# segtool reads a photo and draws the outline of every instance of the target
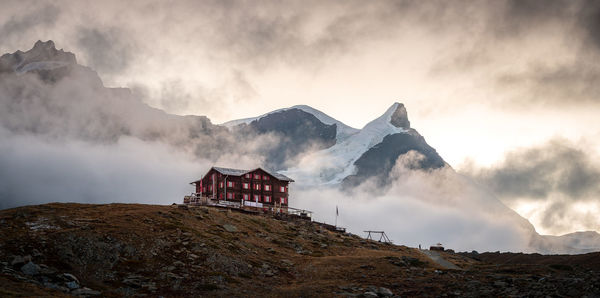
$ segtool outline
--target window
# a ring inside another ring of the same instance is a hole
[[[233,187],[234,186],[234,182],[230,181],[227,182],[227,187]]]
[[[263,176],[263,180],[269,180],[270,179],[269,176],[265,175]]]
[[[271,185],[265,185],[264,188],[265,191],[270,191],[271,189]]]
[[[260,180],[261,178],[262,177],[258,174],[254,174],[254,179],[256,179]]]
[[[286,190],[287,189],[283,186],[280,186],[280,192],[285,192]]]
[[[248,194],[244,194],[243,197],[243,198],[245,201],[249,200],[249,195]]]
[[[243,189],[249,189],[249,183],[243,183]]]
[[[219,182],[219,188],[223,188],[223,182]]]
[[[260,190],[261,188],[261,184],[254,184],[254,189],[256,190]]]
[[[282,204],[286,204],[286,198],[282,197],[280,199],[280,203]]]
[[[212,191],[213,190],[213,186],[211,184],[209,187],[209,191]]]
[[[233,193],[227,193],[227,199],[233,199]]]
[[[264,201],[267,202],[271,202],[271,197],[269,196],[264,196]]]
[[[249,178],[251,178],[251,174],[245,174],[245,178],[251,179]]]
[[[260,196],[258,195],[254,195],[254,201],[257,202],[259,201]]]

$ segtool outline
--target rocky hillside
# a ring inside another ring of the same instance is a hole
[[[369,297],[398,295],[403,296],[477,296],[481,295],[502,296],[599,294],[597,268],[589,267],[540,265],[496,264],[476,260],[478,255],[466,256],[450,253],[441,253],[445,259],[457,265],[460,269],[445,269],[417,249],[365,240],[355,235],[332,232],[313,222],[281,220],[269,216],[239,213],[221,209],[201,207],[111,204],[107,205],[47,204],[0,211],[0,296],[43,296],[92,295],[115,296],[148,294],[152,296],[200,296],[360,296]]]

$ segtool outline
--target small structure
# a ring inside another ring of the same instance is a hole
[[[445,250],[441,243],[438,243],[435,245],[430,246],[430,250],[435,251],[443,251]]]
[[[369,240],[374,240],[372,236],[372,234],[378,234],[380,235],[379,242],[392,243],[392,242],[387,236],[384,231],[365,231],[363,232],[368,233],[366,239]]]

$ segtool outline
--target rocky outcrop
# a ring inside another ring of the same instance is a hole
[[[393,114],[391,116],[390,123],[396,127],[402,128],[406,128],[406,129],[410,128],[410,123],[408,119],[407,111],[403,104],[399,103],[397,107]]]
[[[277,170],[286,169],[286,162],[293,160],[300,154],[310,150],[320,150],[328,148],[336,143],[336,124],[329,125],[322,122],[313,115],[300,109],[294,108],[272,113],[251,122],[247,125],[243,124],[232,131],[236,134],[247,135],[265,135],[270,134],[276,138],[263,152],[267,162],[267,167]]]
[[[383,137],[382,141],[371,147],[358,158],[353,164],[356,168],[355,173],[346,177],[342,182],[345,189],[350,189],[369,179],[383,185],[391,181],[390,172],[396,164],[398,158],[412,151],[417,154],[417,159],[403,166],[412,169],[423,170],[427,170],[439,168],[446,166],[445,162],[435,149],[428,145],[424,138],[414,129],[410,128],[410,123],[408,119],[406,108],[400,103],[396,103],[381,117],[392,125],[397,128],[401,129],[400,132],[387,134]]]
[[[63,50],[57,50],[53,41],[51,40],[44,42],[38,40],[34,45],[33,48],[25,52],[17,51],[11,54],[5,54],[0,57],[0,72],[8,72],[13,71],[19,73],[23,73],[31,70],[50,69],[62,67],[77,64],[76,59],[74,54]]]

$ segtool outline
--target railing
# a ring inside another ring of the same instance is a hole
[[[269,205],[258,202],[248,201],[244,201],[244,205],[240,202],[235,202],[210,198],[197,193],[193,193],[188,196],[184,196],[184,204],[192,205],[215,206],[239,209],[246,209],[276,213],[284,213],[291,215],[298,216],[305,219],[312,219],[312,211],[285,206],[277,205]]]
[[[291,207],[287,207],[287,213],[293,215],[295,215],[299,216],[303,218],[312,218],[312,211],[307,211],[309,210],[295,208]]]

